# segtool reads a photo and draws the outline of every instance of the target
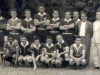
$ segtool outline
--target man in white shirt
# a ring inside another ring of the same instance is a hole
[[[92,38],[93,32],[93,27],[91,22],[87,21],[87,15],[84,11],[82,12],[81,13],[81,20],[82,21],[78,22],[78,31],[80,38],[81,36],[82,44],[84,44],[86,47],[86,54],[85,52],[86,56],[86,58],[85,56],[87,64],[85,65],[89,66],[90,52],[91,36]]]
[[[94,61],[94,66],[97,70],[98,69],[100,68],[100,11],[97,11],[96,14],[96,19],[97,19],[93,24],[93,31],[92,44],[93,57]]]

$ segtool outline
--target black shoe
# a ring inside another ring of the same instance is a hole
[[[77,66],[74,66],[74,70],[77,70],[78,69]]]
[[[96,69],[100,69],[99,67],[93,67]]]

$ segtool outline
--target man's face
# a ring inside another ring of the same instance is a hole
[[[11,11],[11,16],[12,18],[16,18],[17,14],[16,11]]]
[[[39,46],[40,42],[39,40],[35,40],[34,42],[37,46],[38,44]]]
[[[26,18],[30,18],[31,16],[31,12],[30,11],[26,11],[25,14]]]
[[[96,19],[99,20],[100,20],[100,12],[97,12],[96,15]]]
[[[82,21],[86,21],[87,18],[85,14],[81,14],[81,19]]]
[[[52,42],[52,39],[48,39],[45,41],[49,44],[53,43]]]
[[[71,17],[71,13],[70,12],[66,12],[65,15],[65,16],[66,19],[70,19]]]
[[[81,42],[81,38],[76,38],[75,42],[78,46]]]
[[[77,12],[73,12],[73,18],[77,19],[79,17],[79,13]]]
[[[59,16],[59,15],[58,11],[54,11],[53,13],[53,17],[56,18],[60,17]]]
[[[56,37],[58,42],[61,43],[62,43],[63,37],[62,39],[62,35],[61,37],[60,35]]]
[[[39,12],[44,12],[45,8],[42,6],[41,6],[38,8]]]
[[[21,42],[26,43],[27,40],[26,37],[22,37],[21,40]]]
[[[9,37],[8,40],[10,43],[13,42],[13,38],[11,37]]]

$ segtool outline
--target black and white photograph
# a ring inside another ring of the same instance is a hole
[[[0,0],[0,75],[99,75],[100,73],[100,0]]]

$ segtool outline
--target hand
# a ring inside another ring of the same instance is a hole
[[[48,64],[51,60],[52,59],[47,59],[46,61]]]
[[[62,55],[60,54],[58,54],[57,57],[58,58]]]

